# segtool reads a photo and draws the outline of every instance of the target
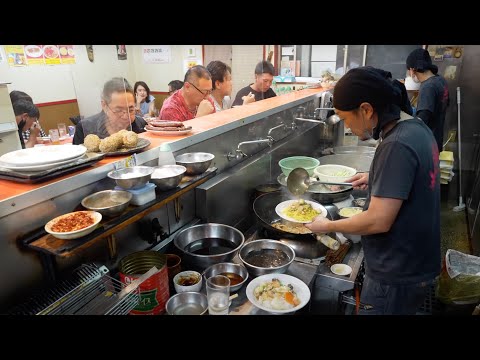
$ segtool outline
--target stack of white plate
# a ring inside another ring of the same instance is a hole
[[[67,145],[61,145],[36,147],[13,151],[0,156],[0,167],[16,171],[23,171],[31,172],[47,170],[73,162],[84,156],[87,150],[83,145],[73,145],[69,144]]]

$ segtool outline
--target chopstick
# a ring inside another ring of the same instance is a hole
[[[232,300],[236,298],[237,296],[238,298],[238,293],[234,294],[229,297],[229,300]]]

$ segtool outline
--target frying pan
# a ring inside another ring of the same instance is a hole
[[[353,187],[341,187],[341,190],[334,192],[323,190],[326,188],[321,185],[312,185],[305,193],[305,198],[313,200],[318,202],[322,204],[328,204],[341,201],[347,199],[353,191]],[[278,183],[286,187],[287,185],[285,176],[282,172],[277,178]]]
[[[279,191],[264,194],[256,198],[253,204],[253,208],[255,213],[258,224],[264,228],[268,237],[274,239],[278,239],[292,246],[297,256],[307,258],[316,258],[325,255],[328,248],[315,238],[317,237],[313,234],[296,234],[284,231],[273,227],[271,224],[279,222],[283,224],[284,220],[275,212],[275,207],[280,203],[287,200],[291,200],[291,197]],[[332,219],[332,215],[328,213],[327,218]]]

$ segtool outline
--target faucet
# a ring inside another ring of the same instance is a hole
[[[334,108],[328,107],[319,107],[314,110],[314,116],[313,114],[314,119],[317,119],[318,120],[320,115],[320,111],[323,110],[334,110]]]
[[[240,142],[237,147],[237,148],[234,153],[230,152],[226,155],[228,160],[235,159],[239,160],[240,159],[244,157],[245,157],[249,156],[243,152],[240,148],[241,146],[249,144],[268,143],[269,146],[272,146],[275,140],[269,135],[268,134],[267,139],[263,139],[248,141]],[[284,126],[283,123],[282,126]]]

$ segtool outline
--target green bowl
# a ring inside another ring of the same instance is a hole
[[[315,168],[320,165],[320,161],[316,159],[311,157],[301,156],[295,156],[282,159],[278,163],[282,171],[287,177],[291,171],[296,168],[304,168],[308,172],[310,176],[313,176]]]

